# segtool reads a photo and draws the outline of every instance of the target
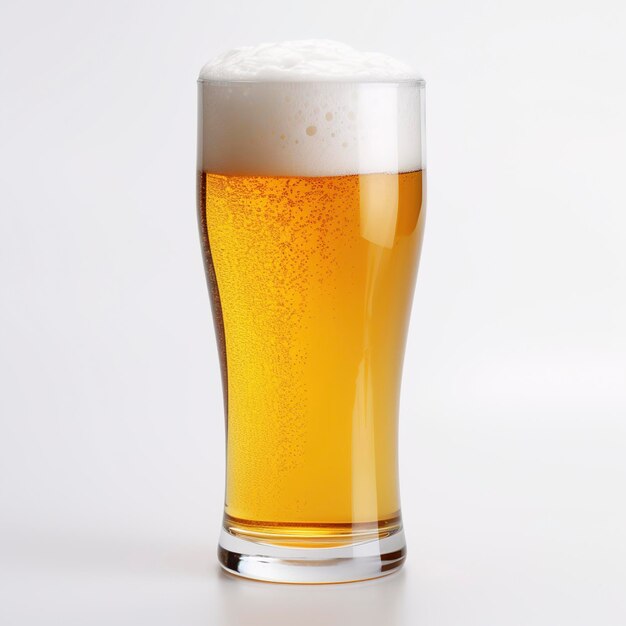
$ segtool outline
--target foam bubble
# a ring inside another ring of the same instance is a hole
[[[324,176],[363,173],[414,171],[422,167],[421,134],[421,81],[408,66],[385,55],[357,52],[345,44],[316,40],[238,48],[221,56],[205,65],[200,74],[199,166],[206,171],[229,174]]]

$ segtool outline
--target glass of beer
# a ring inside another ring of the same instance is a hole
[[[226,479],[224,520],[218,550],[219,561],[228,572],[260,580],[297,583],[347,582],[384,576],[400,568],[405,558],[405,540],[401,520],[398,469],[398,411],[404,352],[425,217],[423,126],[424,83],[398,63],[378,55],[360,55],[346,46],[321,42],[297,42],[231,53],[204,67],[199,82],[198,217],[221,368],[226,424]]]

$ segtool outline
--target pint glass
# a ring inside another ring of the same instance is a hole
[[[198,219],[221,367],[226,425],[226,477],[224,517],[218,552],[221,565],[230,572],[256,579],[285,582],[340,582],[378,577],[399,569],[405,557],[398,479],[398,411],[404,352],[424,223],[423,81],[285,81],[199,80]]]

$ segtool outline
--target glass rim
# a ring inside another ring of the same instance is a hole
[[[228,85],[235,84],[242,84],[255,85],[259,84],[272,85],[324,85],[328,86],[333,85],[388,85],[393,86],[406,85],[420,87],[425,87],[426,83],[425,79],[421,78],[406,78],[390,80],[378,79],[356,79],[328,78],[316,80],[305,80],[261,79],[250,78],[238,79],[226,79],[204,78],[200,77],[196,80],[198,84]]]

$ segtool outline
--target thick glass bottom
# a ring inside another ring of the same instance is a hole
[[[355,539],[354,543],[333,547],[287,547],[268,544],[236,536],[223,529],[219,541],[218,556],[221,566],[230,573],[252,579],[271,582],[313,584],[355,582],[388,575],[398,570],[404,563],[406,552],[404,533],[401,527],[384,537],[366,541]]]

